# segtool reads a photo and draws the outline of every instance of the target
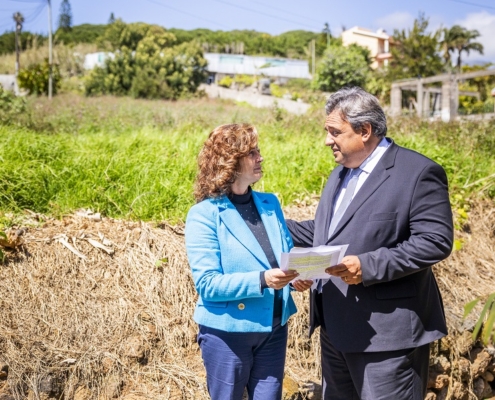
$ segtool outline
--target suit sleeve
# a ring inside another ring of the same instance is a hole
[[[453,241],[453,230],[452,213],[448,193],[447,177],[442,167],[434,163],[429,163],[418,176],[409,207],[409,236],[392,248],[383,247],[371,252],[358,255],[362,268],[363,285],[367,286],[383,282],[395,280],[427,268],[444,259],[451,253]]]
[[[286,220],[287,227],[292,237],[293,242],[295,247],[313,247],[314,229],[314,220],[308,220],[299,222],[292,220]]]
[[[221,264],[221,251],[217,233],[216,210],[211,209],[203,210],[198,205],[191,208],[186,219],[185,237],[187,254],[196,290],[203,300],[212,301],[230,301],[253,297],[264,297],[260,288],[260,271],[238,272],[225,274]]]

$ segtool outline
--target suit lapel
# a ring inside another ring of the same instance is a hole
[[[269,264],[265,254],[262,249],[259,243],[235,207],[226,196],[216,200],[219,208],[219,215],[221,220],[225,225],[231,235],[241,243],[258,261],[268,269],[269,268]]]
[[[348,222],[355,213],[380,186],[387,180],[390,175],[389,169],[394,166],[396,154],[399,147],[392,142],[391,144],[362,186],[355,196],[345,212],[329,240],[333,239]]]
[[[315,239],[324,238],[324,240],[313,244],[316,246],[326,244],[331,218],[333,214],[334,200],[335,196],[343,181],[348,169],[341,166],[338,166],[334,172],[330,176],[321,197],[315,216],[315,231],[314,235]]]

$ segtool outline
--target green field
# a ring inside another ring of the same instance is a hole
[[[319,194],[334,164],[332,153],[324,146],[323,103],[304,116],[289,115],[279,109],[257,109],[246,105],[216,100],[197,99],[174,102],[134,100],[127,98],[84,98],[73,95],[61,95],[50,102],[44,98],[29,98],[26,110],[0,125],[0,211],[3,215],[11,213],[20,214],[26,209],[49,215],[60,216],[80,208],[89,208],[110,217],[157,221],[166,220],[176,223],[182,221],[193,202],[192,187],[196,171],[196,157],[203,142],[214,127],[223,123],[240,122],[254,123],[260,134],[260,145],[264,159],[264,178],[255,186],[258,190],[276,192],[284,206],[289,205],[313,194]],[[389,134],[397,143],[416,150],[440,163],[447,171],[451,187],[451,196],[454,208],[461,211],[475,195],[495,198],[495,122],[430,123],[407,119],[389,121]]]

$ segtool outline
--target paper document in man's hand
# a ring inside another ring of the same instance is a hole
[[[300,274],[296,279],[306,280],[323,279],[328,279],[329,275],[324,271],[328,267],[339,264],[344,256],[349,244],[336,246],[328,246],[322,245],[317,247],[307,248],[294,248],[288,253],[281,253],[281,269],[286,271],[289,270],[295,270]]]

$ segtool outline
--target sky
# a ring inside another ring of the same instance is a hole
[[[495,0],[294,0],[110,0],[70,0],[74,26],[84,23],[101,24],[107,23],[111,13],[126,22],[142,22],[158,24],[167,28],[179,28],[189,30],[199,28],[218,30],[250,29],[275,35],[292,30],[306,30],[319,32],[324,28],[324,24],[328,23],[334,36],[339,36],[343,29],[348,29],[357,26],[374,30],[384,29],[391,35],[395,29],[408,29],[412,27],[414,19],[422,12],[429,20],[429,27],[433,30],[458,24],[469,29],[477,29],[481,35],[477,40],[485,46],[484,56],[474,52],[463,59],[471,64],[476,63],[495,62]],[[14,30],[13,12],[20,11],[25,17],[24,30],[46,34],[48,30],[48,0],[0,0],[0,32]],[[62,0],[51,0],[53,29],[57,27],[59,11]]]

